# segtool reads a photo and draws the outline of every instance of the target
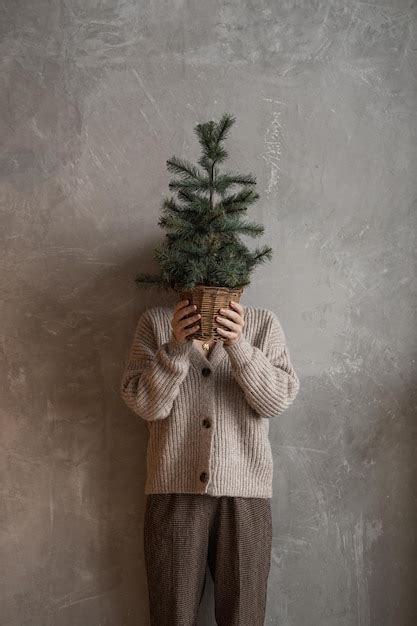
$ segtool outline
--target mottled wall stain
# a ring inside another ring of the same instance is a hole
[[[416,565],[416,321],[416,124],[417,5],[409,0],[353,1],[340,0],[236,2],[135,2],[131,0],[7,1],[0,3],[1,65],[0,82],[0,192],[2,231],[2,389],[0,410],[2,498],[0,530],[3,579],[1,587],[2,623],[12,626],[126,626],[149,623],[142,537],[147,428],[124,407],[118,394],[121,371],[139,313],[148,306],[173,300],[167,295],[136,290],[133,280],[137,270],[154,270],[152,251],[162,234],[157,225],[160,202],[170,180],[164,164],[173,153],[197,160],[200,150],[192,130],[195,123],[232,111],[238,120],[229,142],[230,169],[255,173],[261,198],[253,216],[266,225],[266,238],[274,249],[274,262],[257,272],[242,302],[273,308],[283,323],[302,389],[295,405],[269,424],[275,461],[273,550],[266,623],[284,626],[414,626],[417,622]],[[215,624],[210,577],[200,613],[200,624]]]

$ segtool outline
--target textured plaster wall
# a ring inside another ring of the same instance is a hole
[[[229,110],[238,117],[228,144],[231,168],[256,174],[261,198],[251,215],[267,227],[262,242],[274,246],[274,261],[257,269],[241,303],[272,308],[281,319],[302,386],[295,405],[271,423],[270,434],[275,459],[273,548],[266,623],[283,626],[412,626],[417,623],[416,391],[417,357],[416,309],[417,5],[410,0],[304,0],[260,1],[2,0],[0,4],[1,56],[0,94],[1,322],[1,623],[7,626],[130,626],[149,623],[142,541],[147,426],[123,405],[118,394],[121,370],[139,314],[147,306],[174,301],[169,294],[139,291],[132,281],[137,270],[155,271],[151,250],[160,240],[159,205],[169,180],[164,161],[174,154],[196,160],[200,153],[192,127]],[[210,577],[201,608],[200,624],[215,624]]]

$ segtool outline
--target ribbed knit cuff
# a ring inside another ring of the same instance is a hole
[[[223,343],[224,349],[228,352],[230,358],[238,367],[242,367],[248,363],[251,362],[253,354],[253,347],[246,337],[242,333],[236,343],[229,345]]]
[[[190,351],[193,344],[192,339],[187,340],[183,343],[178,342],[172,333],[170,338],[166,345],[167,345],[167,351],[169,355],[176,356],[181,356],[185,357],[188,356]]]

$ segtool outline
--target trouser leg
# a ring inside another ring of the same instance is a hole
[[[271,503],[269,498],[224,497],[220,497],[210,533],[208,561],[214,583],[215,613],[218,626],[263,626],[265,617],[268,578],[270,569],[272,536],[272,518]]]
[[[148,591],[151,626],[194,626],[197,620],[198,610],[203,594],[206,570],[208,546],[208,532],[211,507],[211,499],[197,494],[147,494],[144,522],[144,549],[148,583]]]

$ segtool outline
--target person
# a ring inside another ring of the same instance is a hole
[[[220,341],[211,340],[209,353],[204,351],[202,342],[192,337],[200,325],[196,306],[183,299],[174,306],[156,306],[145,310],[140,316],[121,381],[121,396],[129,408],[146,421],[149,432],[146,460],[145,507],[143,537],[151,624],[157,626],[190,626],[195,625],[205,586],[207,564],[214,583],[215,616],[218,626],[258,626],[264,624],[273,532],[271,507],[273,468],[273,458],[268,434],[271,418],[284,412],[295,399],[300,387],[299,379],[292,364],[284,332],[276,314],[268,309],[246,306],[231,300],[228,307],[219,310],[216,319]]]

